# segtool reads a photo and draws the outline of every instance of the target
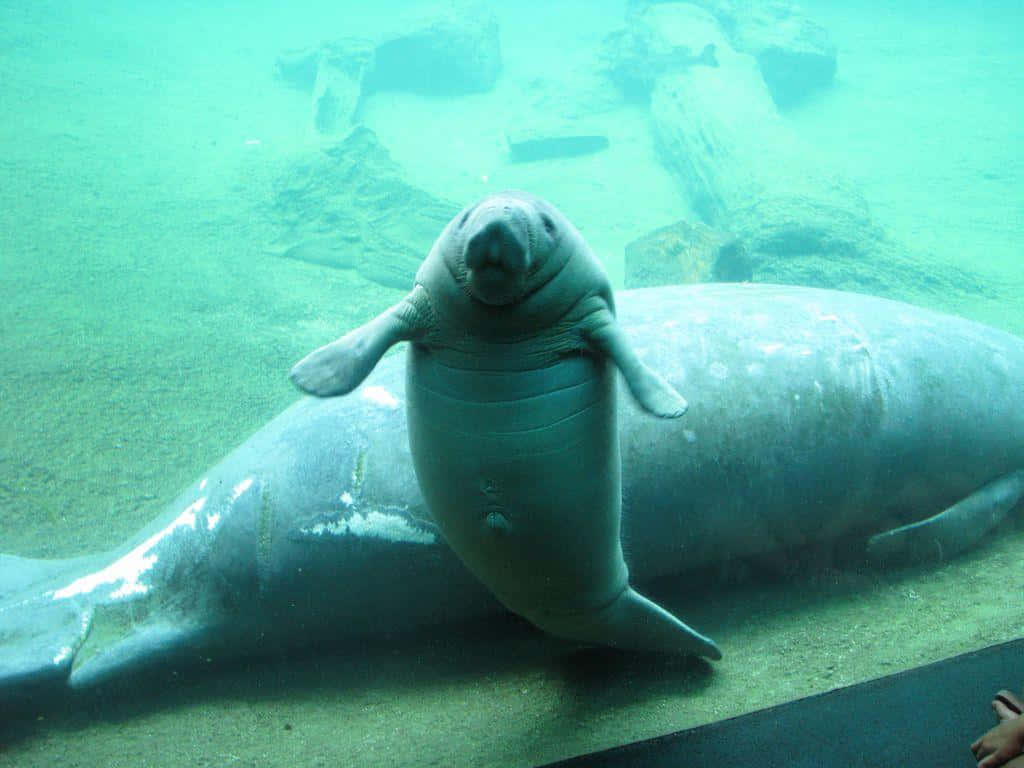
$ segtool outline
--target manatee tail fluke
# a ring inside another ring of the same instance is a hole
[[[540,624],[547,631],[566,638],[629,650],[692,654],[703,656],[717,661],[723,656],[714,641],[693,629],[664,609],[628,587],[611,603],[598,611],[555,617]]]
[[[87,637],[92,621],[92,607],[74,600],[53,600],[52,585],[60,577],[81,566],[83,560],[37,560],[0,554],[0,701],[26,691],[67,682],[75,656]]]

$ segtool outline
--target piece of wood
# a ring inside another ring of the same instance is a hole
[[[598,134],[585,134],[577,135],[563,134],[545,135],[533,133],[525,133],[508,137],[509,155],[512,162],[528,162],[586,155],[601,151],[609,147],[608,137]]]

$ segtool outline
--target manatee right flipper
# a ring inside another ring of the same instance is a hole
[[[587,324],[583,331],[584,336],[592,348],[612,360],[621,372],[634,398],[643,409],[660,418],[679,418],[688,410],[688,403],[668,382],[639,359],[610,309],[606,308],[593,313],[587,320]]]
[[[373,369],[387,350],[397,342],[419,339],[433,327],[428,298],[424,289],[418,285],[405,298],[373,319],[332,342],[315,350],[294,365],[290,373],[290,379],[301,391],[320,397],[329,397],[347,394],[357,387]]]
[[[1024,498],[1024,470],[1018,470],[994,480],[953,505],[932,517],[878,534],[870,538],[867,547],[868,557],[874,564],[896,566],[947,559],[972,545],[1004,519],[1009,512]]]

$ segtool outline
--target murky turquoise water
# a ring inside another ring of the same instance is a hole
[[[281,54],[356,35],[373,37],[415,23],[406,3],[228,4],[91,2],[78,4],[0,2],[0,340],[0,551],[31,557],[68,557],[112,548],[154,518],[173,495],[296,398],[285,376],[295,359],[395,302],[402,291],[354,268],[280,257],[296,227],[308,243],[304,214],[282,204],[282,190],[345,132],[318,133],[311,91],[283,83],[275,64]],[[690,594],[682,584],[661,587],[665,603],[711,624],[728,653],[719,665],[570,654],[514,621],[412,638],[372,638],[319,657],[215,665],[16,714],[4,732],[0,766],[529,765],[703,723],[973,649],[1024,634],[1020,534],[1007,529],[964,556],[937,567],[874,575],[812,571]],[[832,84],[780,113],[779,125],[863,196],[874,224],[926,271],[970,277],[946,292],[914,278],[885,284],[885,293],[1024,334],[1022,238],[1024,227],[1021,13],[1019,5],[811,3],[803,7],[836,44],[838,69]],[[576,223],[621,286],[626,245],[661,225],[697,217],[693,198],[660,158],[647,104],[626,102],[599,73],[601,40],[624,23],[624,3],[513,3],[497,9],[503,68],[490,91],[441,97],[383,88],[359,105],[358,119],[375,132],[405,185],[455,207],[496,189],[523,187],[553,200]],[[610,139],[604,152],[544,162],[510,163],[505,135],[552,119]],[[425,229],[391,218],[388,243],[429,248]],[[367,218],[339,189],[339,211]],[[374,216],[396,210],[385,196]]]

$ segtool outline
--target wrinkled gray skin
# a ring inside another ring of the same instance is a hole
[[[1018,502],[1024,483],[1023,339],[962,319],[858,294],[764,285],[698,285],[618,292],[618,319],[639,356],[690,396],[690,410],[683,420],[655,420],[623,396],[619,411],[623,482],[622,536],[635,584],[740,557],[789,550],[850,536],[864,537],[874,558],[899,563],[923,557],[948,557],[976,541]],[[362,386],[349,397],[299,400],[181,494],[150,527],[111,553],[72,561],[40,561],[0,556],[0,694],[28,682],[86,685],[174,654],[203,659],[213,647],[237,655],[306,642],[311,636],[384,634],[491,614],[503,609],[460,563],[433,527],[416,482],[405,428],[404,358],[393,356],[381,362]]]
[[[630,588],[620,540],[620,467],[615,369],[620,371],[638,405],[656,417],[677,418],[685,414],[686,402],[669,384],[639,360],[616,321],[611,287],[602,267],[573,225],[549,203],[520,191],[492,195],[458,213],[440,235],[417,274],[411,294],[372,321],[308,355],[292,369],[292,380],[304,391],[319,396],[345,395],[357,387],[390,346],[410,340],[406,385],[409,440],[419,486],[442,535],[466,566],[504,605],[546,631],[564,638],[631,649],[700,654],[720,659],[718,646]]]

